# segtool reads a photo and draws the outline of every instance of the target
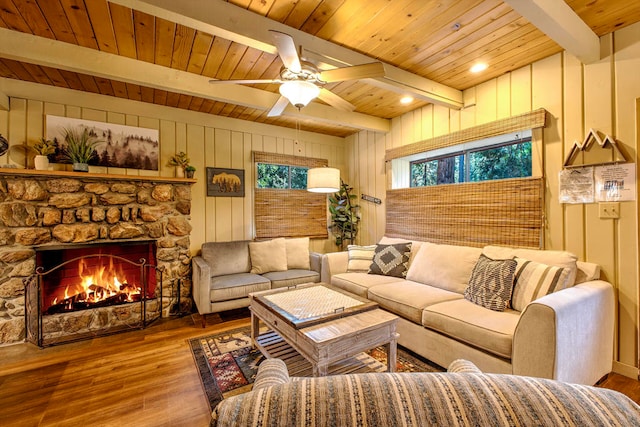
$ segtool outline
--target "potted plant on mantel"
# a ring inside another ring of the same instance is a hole
[[[43,137],[32,145],[32,149],[37,153],[34,159],[34,165],[36,170],[47,170],[49,166],[49,160],[48,156],[55,153],[55,143],[51,140],[49,140]]]
[[[176,167],[176,177],[184,178],[186,170],[189,165],[190,160],[187,156],[185,152],[181,151],[176,154],[170,158],[168,162],[168,166],[172,166]],[[195,167],[193,170],[195,171]]]
[[[195,166],[189,165],[185,168],[186,177],[189,178],[193,178],[196,170]]]
[[[64,149],[63,154],[66,159],[70,161],[73,165],[72,169],[75,171],[84,172],[89,172],[88,164],[97,154],[95,150],[97,144],[101,142],[96,136],[90,134],[88,129],[84,128],[82,131],[75,129],[65,129],[64,134],[65,141],[67,145]]]
[[[358,225],[360,218],[358,211],[359,206],[353,203],[357,196],[349,192],[354,190],[341,180],[341,186],[338,192],[329,197],[329,206],[332,222],[330,228],[335,237],[335,244],[342,250],[344,250],[344,245],[347,240],[353,245],[358,232]]]

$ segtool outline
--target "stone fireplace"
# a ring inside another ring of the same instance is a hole
[[[150,298],[158,306],[120,305],[114,305],[120,313],[128,306],[132,312],[150,310],[166,316],[175,311],[183,312],[191,307],[176,307],[177,301],[189,304],[191,292],[189,239],[190,233],[191,185],[195,180],[172,178],[129,176],[44,171],[0,169],[0,344],[23,341],[26,336],[25,319],[27,312],[24,284],[37,277],[35,267],[42,267],[42,271],[51,270],[54,258],[61,262],[78,256],[73,251],[104,244],[122,248],[142,241],[154,248],[153,254],[146,253],[146,262],[151,259],[164,272],[150,285],[159,298]],[[92,315],[109,316],[101,313],[102,307],[91,307],[97,311]],[[86,322],[75,318],[86,318],[87,314],[73,314],[75,321]],[[69,255],[60,255],[59,249],[72,249]],[[55,317],[61,313],[46,313]],[[65,326],[64,321],[56,322]],[[62,309],[58,306],[52,311]]]

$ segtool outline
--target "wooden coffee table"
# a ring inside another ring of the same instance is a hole
[[[254,293],[250,294],[251,326],[251,335],[255,346],[267,357],[278,357],[269,353],[266,346],[276,333],[301,355],[311,363],[314,376],[326,376],[330,365],[381,345],[385,346],[387,354],[387,368],[389,372],[395,372],[397,351],[397,339],[396,326],[398,317],[378,308],[376,304],[322,283],[317,283]],[[311,310],[335,300],[339,304],[346,304],[329,310],[301,313],[301,306]],[[259,333],[260,320],[272,331],[263,334]],[[318,300],[309,304],[309,294]],[[295,302],[298,297],[301,301],[299,307]]]

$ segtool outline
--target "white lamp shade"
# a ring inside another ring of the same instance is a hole
[[[291,104],[298,108],[301,108],[307,105],[310,101],[318,96],[320,92],[320,88],[316,85],[310,82],[294,80],[295,81],[288,81],[282,84],[279,89],[280,94],[289,100]]]
[[[311,192],[324,193],[330,193],[339,191],[340,185],[340,170],[335,168],[322,167],[320,168],[316,168],[308,169],[307,174],[307,190]]]

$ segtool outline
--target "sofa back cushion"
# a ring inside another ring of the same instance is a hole
[[[207,242],[202,245],[202,257],[210,267],[212,277],[217,276],[240,273],[247,273],[251,270],[251,265],[249,253],[249,241],[243,241],[221,242]]]
[[[297,269],[310,270],[310,262],[309,239],[307,236],[302,238],[291,238],[285,239],[285,243],[287,263],[287,269]]]
[[[481,248],[430,243],[425,241],[420,248],[408,270],[406,279],[463,294],[473,270],[482,252]]]
[[[262,274],[275,271],[287,271],[287,261],[286,244],[284,238],[277,238],[271,240],[255,242],[249,242],[249,250],[251,262],[251,268],[250,272],[254,274]]]
[[[482,251],[487,257],[494,259],[504,259],[517,257],[552,266],[560,267],[569,269],[569,275],[566,283],[566,287],[574,286],[577,273],[577,257],[570,252],[562,251],[527,249],[503,247],[499,246],[485,246]]]

